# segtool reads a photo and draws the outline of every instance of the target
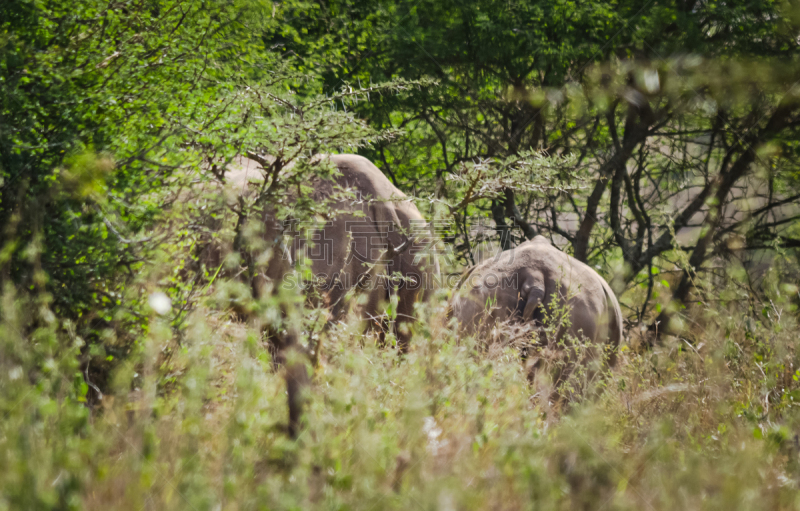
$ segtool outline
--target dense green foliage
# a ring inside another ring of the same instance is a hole
[[[128,2],[113,7],[101,2],[55,2],[46,9],[29,2],[5,2],[1,8],[4,22],[1,161],[4,284],[30,291],[59,318],[71,321],[78,335],[95,340],[102,335],[124,336],[120,343],[105,340],[101,347],[123,356],[147,326],[140,303],[143,290],[131,284],[141,272],[148,273],[159,252],[184,249],[197,241],[198,234],[181,228],[184,212],[197,206],[183,203],[182,189],[214,176],[214,170],[244,151],[265,147],[288,163],[300,156],[342,147],[359,147],[375,135],[347,114],[329,113],[326,100],[310,95],[303,106],[293,99],[292,82],[305,78],[285,68],[256,35],[269,28],[271,19],[257,3],[223,2],[210,11],[201,4]],[[303,180],[302,172],[280,181],[272,194]]]
[[[798,311],[800,162],[800,8],[792,1],[713,2],[704,0],[572,2],[549,0],[263,2],[259,0],[186,1],[176,0],[4,0],[0,7],[0,509],[481,509],[800,508]],[[615,369],[563,383],[564,402],[552,403],[547,371],[530,383],[510,333],[491,340],[458,337],[446,320],[447,288],[422,308],[407,357],[377,346],[354,318],[323,331],[324,314],[295,295],[256,297],[234,274],[255,271],[246,257],[208,268],[198,251],[211,240],[248,236],[222,221],[211,183],[225,181],[224,166],[243,154],[265,162],[265,186],[246,206],[255,218],[267,204],[283,216],[324,217],[326,205],[304,199],[311,177],[332,172],[307,157],[324,152],[358,152],[372,159],[399,188],[414,196],[446,248],[442,268],[454,276],[492,250],[507,249],[539,233],[598,269],[619,294],[626,318],[626,338]],[[315,358],[303,433],[287,438],[286,385],[263,340],[264,327],[284,329],[287,302],[297,307],[303,344],[326,346]],[[291,205],[282,200],[290,190],[301,199]]]

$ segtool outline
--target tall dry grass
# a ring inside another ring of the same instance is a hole
[[[34,326],[32,336],[21,336],[25,305],[6,290],[2,327],[3,357],[0,369],[0,509],[188,509],[192,510],[279,509],[790,509],[800,507],[800,479],[797,400],[800,396],[795,319],[787,301],[759,319],[742,303],[692,310],[696,329],[649,352],[623,345],[616,368],[573,386],[566,400],[551,403],[553,382],[542,376],[530,383],[518,350],[513,344],[460,338],[444,323],[446,292],[418,311],[423,319],[414,329],[413,348],[404,359],[383,347],[354,320],[337,325],[326,333],[325,352],[310,389],[305,429],[296,442],[286,437],[286,387],[256,326],[235,321],[226,310],[207,305],[197,308],[186,320],[180,343],[166,320],[153,312],[149,333],[140,342],[139,351],[114,372],[110,392],[87,407],[91,394],[73,361],[80,339],[68,350],[69,330],[56,322]],[[32,373],[34,357],[47,369]]]

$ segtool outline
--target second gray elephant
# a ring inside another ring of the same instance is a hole
[[[565,308],[568,319],[552,341],[557,341],[567,334],[578,339],[583,338],[595,344],[608,344],[611,351],[610,362],[613,366],[615,349],[621,341],[623,330],[620,306],[608,284],[590,267],[556,248],[544,236],[537,236],[532,240],[474,267],[464,275],[452,303],[453,314],[459,321],[462,332],[470,334],[486,332],[499,323],[507,320],[525,322],[534,322],[541,327],[547,314],[556,305]]]

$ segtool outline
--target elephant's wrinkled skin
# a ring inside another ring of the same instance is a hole
[[[585,338],[596,344],[609,344],[614,350],[622,340],[622,315],[617,299],[607,283],[590,267],[552,246],[545,237],[537,237],[509,251],[503,252],[500,257],[484,261],[465,275],[452,303],[452,310],[464,333],[485,332],[499,322],[515,318],[525,322],[541,322],[555,295],[559,304],[568,306],[571,325],[558,333],[558,337],[570,334],[577,338]]]

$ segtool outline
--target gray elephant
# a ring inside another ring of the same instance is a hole
[[[541,328],[547,314],[557,305],[564,309],[568,320],[556,330],[555,339],[539,339],[544,343],[562,340],[568,334],[575,338],[583,338],[598,346],[608,345],[611,350],[609,362],[613,365],[615,361],[614,351],[621,341],[623,332],[621,311],[617,299],[607,283],[590,267],[556,248],[543,236],[538,236],[511,250],[505,252],[474,267],[463,276],[451,304],[452,312],[459,322],[461,331],[466,334],[485,333],[497,324],[504,321],[532,323]]]
[[[359,311],[369,323],[381,329],[381,337],[388,327],[397,335],[399,350],[406,351],[410,337],[407,324],[414,319],[414,303],[430,296],[438,271],[438,265],[430,249],[430,238],[425,220],[411,199],[393,185],[378,168],[367,159],[357,155],[320,155],[316,160],[329,159],[339,172],[330,179],[319,178],[305,184],[313,189],[309,198],[315,204],[326,204],[327,221],[309,231],[285,219],[277,219],[271,204],[266,204],[262,214],[264,230],[260,237],[267,242],[263,249],[272,253],[261,271],[255,272],[254,293],[261,294],[267,288],[276,285],[303,287],[306,292],[314,290],[320,303],[331,308],[331,321],[339,319],[351,304],[348,299],[355,287],[368,296]],[[227,207],[237,213],[241,210],[243,197],[252,197],[260,188],[263,181],[262,164],[243,157],[226,171],[225,200]],[[315,284],[309,287],[308,282],[295,282],[291,271],[300,257],[308,259]],[[396,296],[396,321],[390,321],[382,314],[384,306],[391,301],[392,295]],[[288,201],[298,200],[296,195],[286,195]],[[237,215],[231,215],[228,221],[237,222]],[[260,254],[252,254],[251,260],[257,261]],[[342,193],[342,189],[349,189],[351,193]]]

